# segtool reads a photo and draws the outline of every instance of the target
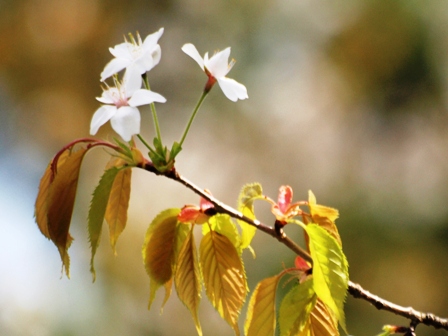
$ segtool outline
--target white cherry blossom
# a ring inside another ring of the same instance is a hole
[[[239,83],[232,79],[225,77],[235,63],[233,59],[229,64],[228,61],[230,54],[230,47],[227,48],[215,54],[210,59],[208,56],[208,51],[202,58],[194,45],[189,42],[182,47],[183,51],[197,62],[203,71],[209,76],[209,80],[206,86],[206,90],[210,90],[216,80],[217,81],[221,89],[227,98],[235,102],[239,99],[248,99],[247,89],[243,84]]]
[[[120,83],[114,76],[116,87],[108,87],[103,92],[101,97],[95,98],[103,104],[93,115],[90,127],[90,134],[95,135],[100,127],[110,120],[112,128],[126,141],[130,141],[132,136],[140,133],[140,113],[137,107],[155,102],[165,103],[166,99],[159,94],[145,89],[141,89],[141,78],[134,76]]]
[[[101,75],[101,82],[113,75],[126,68],[125,79],[126,79],[130,76],[140,76],[151,69],[159,63],[161,56],[161,49],[158,41],[164,31],[163,27],[156,32],[147,36],[143,43],[138,32],[135,40],[131,34],[131,42],[128,42],[125,38],[125,42],[117,45],[113,48],[109,48],[109,50],[114,57],[105,67]]]

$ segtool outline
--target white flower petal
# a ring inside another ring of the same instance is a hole
[[[133,59],[132,55],[129,50],[132,50],[133,46],[131,43],[127,42],[123,42],[123,43],[117,45],[113,48],[109,48],[110,53],[115,57],[118,58],[122,58],[126,59],[131,60]]]
[[[164,31],[164,28],[162,27],[156,32],[147,36],[144,41],[143,44],[143,48],[146,49],[151,49],[155,46],[162,35]]]
[[[219,52],[212,56],[204,65],[210,72],[215,78],[223,77],[228,73],[230,69],[228,63],[228,59],[230,55],[230,46],[222,51]]]
[[[144,52],[135,62],[135,64],[139,66],[141,69],[141,75],[145,72],[149,71],[159,63],[161,58],[161,50],[160,45],[156,44],[153,48],[148,50],[144,50]]]
[[[97,98],[95,99],[104,104],[114,104],[114,101],[108,93],[107,92],[109,91],[104,91],[101,97],[95,97]]]
[[[139,110],[135,107],[125,106],[120,108],[119,108],[115,114],[111,119],[111,124],[113,129],[126,141],[131,141],[132,135],[140,133],[140,115]]]
[[[204,71],[204,62],[203,58],[202,58],[194,45],[190,43],[187,44],[186,44],[182,47],[182,51],[195,60]]]
[[[223,92],[227,98],[235,102],[239,99],[243,100],[248,98],[247,90],[245,86],[242,84],[235,81],[235,80],[224,77],[220,78],[217,78],[218,83],[220,86]]]
[[[117,73],[127,67],[130,63],[131,62],[127,59],[123,58],[114,58],[106,65],[103,71],[100,76],[101,76],[101,81],[103,81],[111,76],[116,73]]]
[[[117,111],[117,109],[115,106],[111,106],[105,105],[107,106],[101,106],[94,114],[91,121],[90,129],[90,133],[91,135],[95,135],[100,127],[103,125],[112,118]]]
[[[156,47],[152,50],[151,54],[153,62],[153,63],[152,67],[156,66],[160,61],[161,57],[161,49],[160,45],[156,45]]]
[[[153,102],[157,102],[162,103],[166,102],[166,99],[161,95],[152,91],[144,89],[141,89],[136,91],[130,99],[129,98],[128,104],[133,107],[138,106],[150,104]]]
[[[131,65],[127,67],[123,80],[124,91],[126,95],[126,99],[127,98],[131,97],[134,93],[135,92],[141,88],[142,83],[142,79],[140,70],[135,65]]]

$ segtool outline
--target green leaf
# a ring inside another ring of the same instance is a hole
[[[128,144],[122,142],[117,138],[113,137],[115,138],[113,138],[116,144],[122,149],[122,153],[127,157],[130,159],[132,159],[132,153],[131,149]]]
[[[166,150],[163,146],[159,138],[155,137],[153,140],[153,142],[156,152],[163,157],[165,157],[165,154]]]
[[[119,171],[118,167],[113,167],[105,171],[93,193],[88,216],[88,225],[89,239],[91,247],[91,268],[90,270],[93,276],[93,282],[96,278],[96,274],[94,266],[94,257],[99,244],[99,240],[101,235],[102,227],[111,190],[116,176]]]
[[[207,296],[212,304],[224,320],[228,322],[234,330],[237,335],[239,335],[238,323],[238,317],[247,293],[247,287],[243,263],[234,246],[227,237],[216,232],[211,231],[202,238],[200,245],[200,261],[202,269],[205,287]]]
[[[209,225],[202,225],[202,231],[205,236],[210,230],[210,228],[215,231],[221,234],[226,236],[232,243],[238,252],[239,256],[242,253],[241,240],[236,226],[232,220],[231,217],[226,214],[217,214],[209,219]]]
[[[179,298],[191,312],[198,334],[202,336],[202,332],[198,316],[198,309],[201,297],[201,279],[197,252],[194,240],[193,229],[191,229],[182,246],[177,257],[177,262],[174,279],[177,293]],[[183,226],[187,227],[189,226],[183,225]]]
[[[337,209],[332,208],[317,204],[316,198],[310,189],[309,192],[309,199],[308,204],[312,218],[312,221],[325,229],[336,239],[340,246],[342,246],[342,242],[336,225],[335,220],[339,217],[339,213]]]
[[[276,320],[276,314],[275,310],[276,302],[276,290],[278,283],[281,278],[282,274],[281,274],[265,279],[258,283],[253,293],[249,302],[245,324],[244,328],[246,336],[271,336],[275,334]]]
[[[127,212],[129,203],[131,188],[131,182],[132,170],[128,168],[124,168],[118,172],[114,180],[110,193],[105,214],[105,219],[109,227],[110,243],[116,255],[116,243],[118,238],[125,228],[127,220]]]
[[[73,239],[69,234],[69,230],[75,199],[81,164],[84,156],[87,151],[86,147],[71,153],[60,166],[58,165],[57,172],[48,190],[47,205],[47,222],[48,234],[50,238],[58,248],[66,273],[69,278],[69,268],[70,260],[67,252]]]
[[[336,316],[339,323],[344,330],[346,330],[344,310],[343,308],[348,288],[349,275],[348,274],[348,264],[342,249],[334,237],[328,231],[316,224],[307,224],[306,231],[309,237],[309,241],[310,253],[313,260],[313,269],[314,289],[317,295],[333,312]]]
[[[244,185],[241,191],[238,200],[238,209],[242,214],[251,219],[255,219],[254,208],[253,202],[258,199],[264,199],[262,188],[261,184],[256,183]],[[254,226],[250,225],[243,221],[237,220],[242,229],[242,249],[250,248],[250,244],[256,232],[256,228]]]
[[[149,307],[150,307],[156,291],[162,285],[166,284],[172,280],[173,270],[177,248],[177,238],[179,230],[185,224],[178,224],[177,216],[181,209],[176,208],[172,208],[161,212],[152,222],[148,228],[145,237],[145,241],[142,250],[143,259],[146,271],[150,277],[150,281],[151,289]]]
[[[382,333],[377,335],[378,336],[388,336],[392,335],[396,333],[398,328],[397,326],[388,325],[384,325],[383,327],[383,331]]]
[[[175,157],[179,154],[182,149],[181,145],[177,142],[174,142],[172,146],[172,148],[170,154],[170,161],[175,159]]]
[[[315,305],[317,298],[313,288],[313,282],[312,278],[303,283],[295,286],[285,295],[280,306],[279,313],[280,336],[289,336],[296,335],[302,331],[303,331],[307,324],[311,312]]]

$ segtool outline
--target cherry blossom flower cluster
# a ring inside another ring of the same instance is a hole
[[[166,99],[161,94],[151,91],[148,83],[143,80],[148,72],[156,66],[161,60],[161,48],[158,42],[164,31],[163,27],[156,32],[147,36],[143,42],[138,32],[135,37],[129,33],[130,41],[125,38],[125,42],[108,49],[114,57],[105,67],[100,76],[103,84],[103,94],[96,99],[103,104],[96,110],[91,121],[90,134],[95,135],[101,126],[110,121],[113,129],[118,134],[126,141],[130,141],[132,136],[140,133],[140,123],[141,117],[138,107],[155,103],[165,103]],[[195,60],[208,77],[207,83],[204,89],[206,95],[216,81],[227,98],[235,102],[239,99],[248,99],[246,87],[232,79],[225,77],[234,64],[233,59],[229,64],[230,48],[225,49],[209,58],[208,53],[202,58],[193,44],[186,44],[181,48],[184,52]],[[112,76],[114,86],[109,86],[105,81]],[[117,74],[124,70],[123,80],[119,80]]]

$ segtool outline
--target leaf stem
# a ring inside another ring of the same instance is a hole
[[[155,129],[157,137],[160,143],[161,144],[162,144],[162,140],[160,128],[159,124],[156,110],[155,105],[154,103],[151,103],[150,106],[153,118],[154,124]],[[145,88],[150,91],[150,87],[146,72],[142,76]],[[140,138],[139,136],[140,140],[143,140]]]
[[[189,120],[187,124],[182,137],[179,143],[179,144],[181,147],[189,131],[191,125],[195,117],[195,116],[201,105],[208,93],[208,91],[203,91],[203,92],[195,107]]]
[[[137,134],[137,136],[141,142],[145,145],[145,148],[146,146],[148,150],[152,150],[151,146],[147,143],[145,139],[139,134]]]

